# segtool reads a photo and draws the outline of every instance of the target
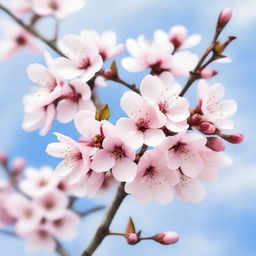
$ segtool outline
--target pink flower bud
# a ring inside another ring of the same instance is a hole
[[[213,76],[217,75],[218,71],[217,73],[215,70],[208,68],[203,69],[200,73],[200,78],[204,79],[208,79],[213,77]]]
[[[158,233],[160,234],[155,235],[154,240],[164,245],[168,245],[176,243],[179,239],[180,238],[179,234],[175,233],[177,232],[169,231],[165,231],[167,232]]]
[[[11,171],[16,174],[18,174],[22,171],[26,164],[25,159],[23,158],[15,158],[12,165],[12,169]]]
[[[224,143],[220,138],[216,137],[208,137],[207,140],[206,146],[214,151],[219,152],[224,151],[225,149],[225,145]]]
[[[203,133],[208,135],[210,134],[214,134],[216,130],[216,128],[214,124],[207,122],[202,122],[200,125],[200,126],[199,130]]]
[[[0,164],[5,165],[7,164],[8,160],[8,158],[6,154],[2,152],[0,152]]]
[[[128,244],[133,245],[139,242],[139,238],[137,234],[135,233],[128,233],[126,236],[126,237]]]
[[[193,115],[188,119],[188,123],[193,126],[197,126],[202,122],[203,118],[203,116],[199,114],[195,114]]]
[[[242,142],[243,142],[244,138],[244,135],[240,133],[236,133],[236,134],[229,135],[223,134],[220,136],[224,139],[229,142],[233,144],[238,144]]]
[[[111,69],[106,69],[104,72],[105,77],[108,78],[113,78],[115,74],[114,73]]]
[[[232,9],[228,7],[226,8],[224,8],[221,12],[219,16],[218,23],[218,27],[219,27],[223,28],[230,20],[232,16]]]

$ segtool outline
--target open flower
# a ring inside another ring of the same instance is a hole
[[[176,83],[172,75],[167,72],[163,72],[159,77],[150,75],[148,75],[142,80],[140,88],[141,93],[144,98],[149,100],[153,102],[158,105],[159,110],[166,116],[167,120],[165,125],[170,131],[177,132],[185,131],[188,128],[187,119],[190,115],[189,106],[189,102],[183,97],[178,97],[181,90],[181,86]]]
[[[143,143],[149,146],[155,146],[161,143],[165,136],[163,132],[160,128],[164,126],[166,122],[166,118],[164,114],[158,110],[158,106],[150,103],[134,92],[125,92],[121,100],[121,108],[125,111],[129,118],[120,118],[117,122],[117,127],[119,131],[123,134],[123,137],[126,143],[133,148],[137,149],[143,145]]]
[[[6,208],[9,213],[16,219],[17,219],[15,226],[15,230],[17,234],[22,235],[32,231],[34,229],[38,226],[40,222],[42,217],[42,213],[35,203],[29,200],[20,194],[13,194],[8,197],[8,201],[6,203]]]
[[[166,162],[165,155],[155,150],[151,150],[144,153],[138,164],[138,171],[135,180],[130,183],[126,183],[125,187],[125,191],[130,194],[134,195],[137,200],[142,203],[147,203],[153,200],[160,204],[166,204],[172,201],[173,197],[171,186],[176,185],[179,181],[179,176],[177,172],[166,167]]]
[[[62,98],[58,103],[57,108],[57,114],[56,119],[57,119],[61,122],[65,123],[69,122],[74,119],[75,115],[81,110],[86,110],[95,111],[95,107],[91,99],[91,90],[88,84],[78,79],[77,79],[70,81]]]
[[[5,22],[1,22],[1,31],[3,31],[5,39],[4,40],[0,40],[0,60],[4,61],[10,59],[16,55],[19,51],[26,48],[27,49],[33,52],[40,52],[42,49],[37,43],[34,36],[18,25],[4,21]]]
[[[184,26],[178,25],[171,27],[168,34],[161,30],[157,30],[155,33],[155,36],[161,38],[165,40],[167,39],[170,43],[172,43],[175,49],[180,49],[178,50],[191,48],[197,45],[201,40],[201,36],[197,34],[196,34],[189,36],[188,35],[187,30]]]
[[[108,136],[110,137],[105,138],[102,144],[102,149],[99,149],[96,154],[92,158],[91,169],[96,172],[106,172],[112,170],[113,177],[118,181],[125,182],[131,182],[135,178],[137,170],[137,166],[134,162],[135,158],[135,151],[129,147],[118,137],[114,137]]]
[[[46,218],[50,220],[53,220],[62,217],[64,213],[64,211],[68,204],[68,199],[66,195],[64,193],[57,189],[53,189],[39,198],[34,199],[35,204],[42,213],[42,215]]]
[[[206,120],[212,123],[220,130],[230,130],[234,128],[234,123],[230,118],[234,115],[237,109],[237,103],[233,100],[223,100],[225,89],[223,85],[219,83],[209,86],[205,80],[200,80],[198,86],[198,93],[201,109],[202,112]]]
[[[70,183],[74,183],[80,180],[81,177],[85,176],[89,169],[90,162],[88,148],[80,144],[68,137],[59,133],[55,133],[55,134],[60,142],[58,143],[52,143],[47,146],[46,151],[49,154],[55,157],[62,158],[64,159],[55,169],[56,174],[60,176],[65,176],[69,175]]]
[[[138,72],[150,68],[152,74],[159,75],[164,71],[168,71],[177,76],[189,76],[189,72],[194,69],[198,59],[197,56],[186,51],[180,52],[173,55],[174,47],[167,39],[159,38],[156,33],[152,41],[147,40],[144,36],[139,36],[136,42],[134,39],[128,39],[126,44],[128,50],[132,56],[122,59],[122,64],[125,69],[131,72]]]
[[[32,197],[39,197],[43,195],[56,187],[58,183],[59,182],[57,178],[53,177],[52,168],[48,167],[43,167],[38,171],[37,169],[31,168],[27,168],[25,171],[26,178],[21,181],[19,185],[20,189],[29,196]]]
[[[166,138],[159,147],[159,148],[164,150],[167,154],[167,166],[172,169],[176,169],[180,168],[181,172],[185,175],[189,177],[196,177],[203,171],[205,166],[203,158],[201,154],[201,150],[205,149],[207,141],[206,138],[198,134],[192,133],[186,134],[188,133],[178,133],[180,134]]]
[[[98,49],[98,52],[101,56],[104,62],[105,61],[115,57],[121,53],[124,49],[124,45],[122,44],[117,44],[117,40],[116,35],[114,32],[110,31],[105,32],[101,34],[99,34],[95,31],[89,31],[85,30],[81,32],[81,37],[87,39],[87,37],[92,37]]]
[[[54,236],[55,237],[62,240],[68,240],[73,239],[76,235],[77,229],[78,223],[79,225],[80,220],[79,216],[72,211],[67,209],[68,210],[65,210],[62,216],[56,219],[49,221],[50,222],[46,224],[48,229],[52,231],[51,232]]]
[[[92,37],[91,36],[81,37],[74,35],[66,35],[60,43],[60,48],[68,58],[62,57],[55,59],[54,67],[63,78],[68,79],[72,79],[81,76],[81,79],[85,82],[89,81],[95,74],[97,72],[102,68],[103,62],[102,57],[98,54],[98,49]]]
[[[39,0],[32,0],[32,5],[34,12],[40,16],[50,16],[50,15],[54,16],[58,19],[62,19],[79,10],[82,9],[85,3],[85,0],[43,0],[45,1]]]

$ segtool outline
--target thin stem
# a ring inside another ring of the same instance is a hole
[[[140,94],[140,90],[137,88],[135,84],[131,84],[125,81],[119,77],[115,77],[117,78],[109,78],[107,79],[121,84],[133,91],[139,94]]]
[[[56,250],[56,254],[57,253],[61,256],[70,256],[70,255],[65,249],[60,242],[56,240],[56,242],[57,246],[55,252]]]
[[[181,92],[179,96],[183,96],[193,83],[194,81],[198,79],[200,71],[206,67],[208,65],[215,60],[215,57],[213,53],[213,55],[202,67],[202,65],[210,53],[213,50],[218,38],[223,28],[221,29],[216,29],[213,39],[210,46],[206,49],[203,55],[199,60],[196,66],[192,72],[190,72],[190,75],[188,80]]]
[[[77,212],[77,213],[80,217],[84,217],[92,213],[99,211],[106,208],[104,207],[106,206],[98,206],[96,207],[95,207],[91,209],[81,212]]]
[[[98,228],[92,240],[87,248],[81,255],[82,256],[91,256],[98,247],[102,242],[109,232],[109,228],[112,222],[114,217],[126,195],[127,195],[124,190],[124,183],[121,183],[118,188],[115,196],[112,202],[109,207],[106,211],[105,216],[102,222]]]
[[[113,232],[109,232],[108,235],[122,236],[124,237],[126,235],[123,233]]]
[[[46,44],[60,55],[64,57],[65,57],[65,54],[60,51],[56,46],[55,43],[50,40],[46,38],[35,30],[32,26],[28,25],[20,19],[14,15],[11,11],[7,9],[4,5],[0,4],[0,9],[3,11],[13,19],[21,26],[33,35],[41,40]]]

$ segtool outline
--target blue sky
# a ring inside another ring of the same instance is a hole
[[[164,255],[195,256],[201,255],[214,256],[239,255],[248,256],[255,255],[256,208],[254,204],[256,192],[256,168],[254,144],[256,142],[254,130],[255,118],[255,81],[256,53],[255,49],[256,9],[256,0],[217,0],[213,1],[197,0],[181,0],[177,1],[165,0],[107,0],[88,0],[87,5],[83,10],[63,22],[61,28],[61,35],[68,33],[78,33],[83,29],[94,29],[100,32],[111,30],[117,32],[120,43],[129,37],[136,37],[141,34],[151,37],[156,29],[168,30],[172,25],[181,24],[186,26],[191,33],[198,33],[202,35],[203,39],[199,46],[192,50],[200,55],[211,39],[217,15],[222,8],[229,6],[234,9],[233,20],[222,35],[223,41],[227,35],[235,35],[239,38],[234,41],[227,51],[228,56],[234,61],[230,64],[218,64],[214,65],[220,74],[210,82],[223,82],[226,87],[226,98],[234,98],[239,103],[239,109],[235,119],[237,126],[235,131],[242,131],[247,138],[242,145],[227,145],[227,153],[235,160],[232,167],[221,170],[221,178],[219,182],[206,186],[208,195],[205,201],[199,204],[185,204],[176,200],[170,205],[162,207],[152,203],[146,206],[138,205],[131,196],[124,202],[113,223],[112,230],[117,231],[122,231],[129,215],[133,217],[135,222],[145,235],[151,235],[160,231],[172,229],[181,234],[181,239],[179,243],[173,246],[166,247],[150,242],[141,243],[135,246],[129,246],[120,238],[108,237],[94,256],[135,255],[143,255],[152,256],[156,254]],[[11,157],[22,156],[26,158],[29,165],[37,167],[44,165],[56,166],[57,160],[45,154],[45,148],[48,143],[55,141],[52,131],[58,131],[73,137],[77,136],[72,123],[65,125],[56,123],[50,133],[44,137],[39,137],[38,132],[26,133],[20,128],[23,116],[22,103],[22,98],[28,91],[30,83],[26,75],[26,67],[31,63],[38,62],[43,64],[43,56],[39,54],[34,55],[28,52],[24,51],[12,60],[0,64],[0,133],[2,134],[0,142],[0,150],[7,152]],[[72,255],[78,255],[88,242],[103,214],[98,213],[82,221],[79,238],[66,244]],[[111,84],[106,88],[100,89],[101,100],[111,105],[113,121],[122,115],[119,105],[119,98],[126,89],[117,84]],[[24,249],[24,243],[15,239],[5,237],[0,235],[0,255],[17,255],[18,250],[20,256],[28,255]],[[84,198],[78,206],[83,208],[93,204],[106,204],[112,195],[107,195],[103,198],[99,196],[91,203]],[[124,72],[121,68],[121,74],[126,80],[139,83],[144,73],[131,74]],[[45,33],[50,34],[51,26],[51,21],[39,25]],[[197,86],[193,86],[187,96],[194,99]],[[39,256],[50,255],[41,253],[35,255]],[[6,18],[5,14],[1,14],[1,18]],[[9,0],[2,0],[4,4]]]

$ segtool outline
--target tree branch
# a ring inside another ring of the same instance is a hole
[[[55,250],[57,254],[58,253],[60,256],[70,256],[70,255],[64,248],[60,242],[56,240],[56,242],[57,246]]]
[[[32,26],[28,25],[20,19],[14,15],[11,11],[7,9],[4,5],[0,4],[0,9],[3,11],[13,19],[21,26],[33,35],[41,40],[46,44],[60,55],[64,57],[66,57],[65,54],[60,51],[53,41],[46,38],[35,30]]]
[[[102,242],[109,232],[109,228],[115,215],[119,208],[122,202],[126,196],[127,195],[124,190],[124,183],[121,183],[118,188],[115,196],[112,202],[107,210],[106,209],[105,217],[100,225],[97,230],[92,240],[87,248],[81,255],[82,256],[91,256],[98,247]]]

